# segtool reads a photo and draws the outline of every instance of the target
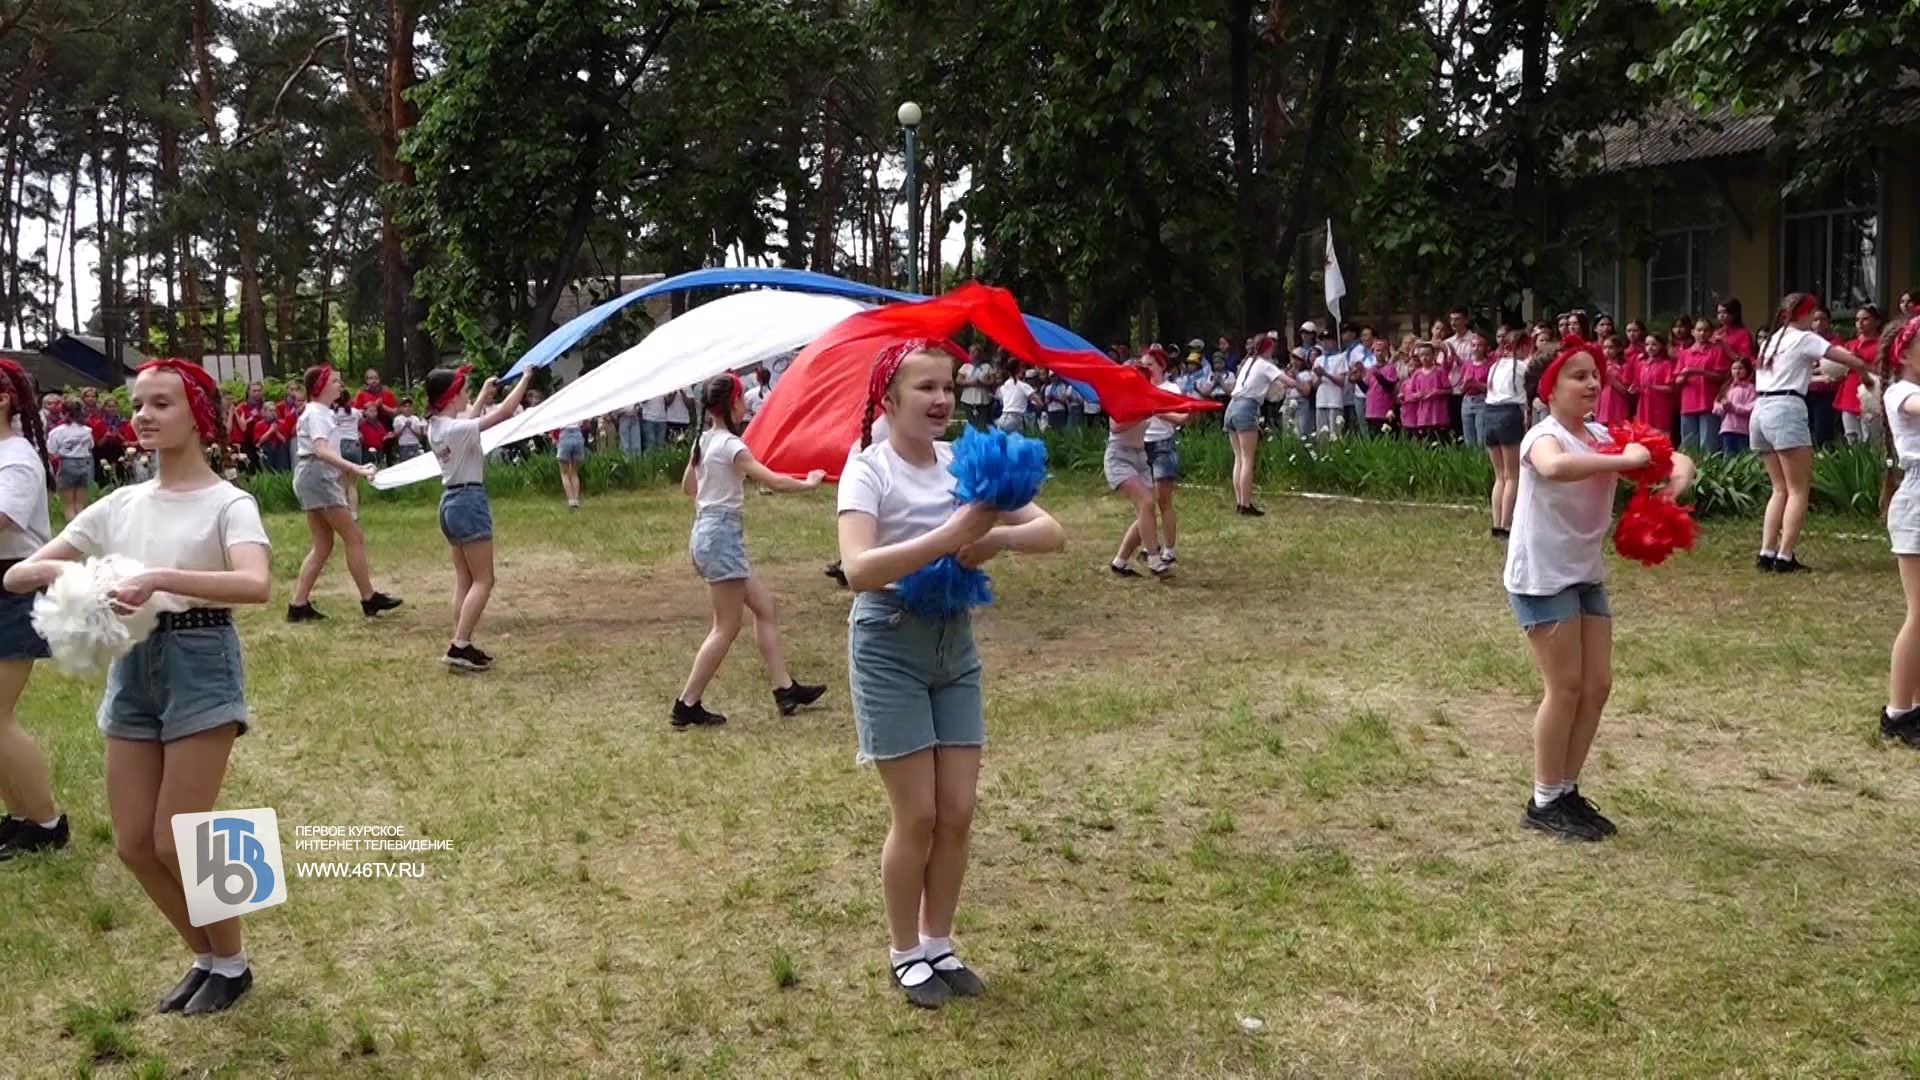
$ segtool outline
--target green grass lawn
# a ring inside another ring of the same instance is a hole
[[[37,673],[20,714],[51,752],[76,843],[0,870],[0,1075],[904,1075],[1891,1075],[1920,1073],[1919,755],[1872,738],[1901,593],[1873,524],[1823,521],[1801,551],[1820,573],[1787,579],[1754,574],[1750,523],[1710,522],[1700,551],[1656,570],[1614,565],[1615,693],[1583,786],[1622,826],[1615,842],[1572,847],[1518,831],[1537,683],[1497,582],[1502,552],[1476,513],[1271,499],[1265,520],[1237,518],[1220,490],[1186,490],[1178,578],[1116,581],[1103,568],[1126,518],[1122,504],[1070,479],[1044,499],[1069,529],[1066,555],[996,563],[997,604],[978,617],[991,734],[959,939],[991,995],[928,1015],[901,1002],[887,980],[877,858],[887,819],[877,776],[856,766],[844,671],[846,598],[819,573],[834,543],[830,495],[749,498],[748,548],[781,597],[795,673],[831,683],[826,707],[782,720],[744,635],[707,700],[732,718],[725,730],[672,733],[665,719],[707,621],[705,590],[685,561],[689,502],[666,489],[593,498],[580,513],[529,495],[496,504],[501,581],[479,640],[500,659],[493,674],[465,679],[443,671],[450,575],[430,504],[379,504],[366,514],[377,583],[408,599],[398,617],[363,623],[337,558],[315,600],[333,621],[292,628],[279,618],[306,539],[298,517],[274,516],[276,602],[241,623],[257,728],[238,745],[223,805],[276,807],[290,872],[295,824],[394,824],[455,846],[426,856],[426,879],[289,880],[289,902],[247,921],[259,984],[233,1014],[198,1020],[147,1015],[187,958],[112,851],[93,714],[103,682]]]

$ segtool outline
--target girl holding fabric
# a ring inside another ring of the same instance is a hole
[[[18,725],[14,710],[38,660],[50,655],[48,646],[31,623],[36,590],[0,592],[0,798],[6,813],[0,816],[0,863],[29,852],[66,847],[70,833],[67,820],[54,802],[48,760],[33,739]],[[47,465],[47,442],[28,375],[16,362],[0,357],[0,573],[34,554],[51,538],[48,495],[54,484]],[[85,458],[74,458],[81,466],[84,484]],[[11,431],[16,422],[21,433]]]
[[[430,372],[425,383],[429,404],[428,441],[440,467],[443,487],[438,516],[443,536],[449,544],[454,573],[452,637],[442,663],[455,672],[480,672],[489,670],[494,659],[475,645],[472,637],[489,601],[495,580],[491,514],[484,484],[485,456],[481,434],[514,416],[532,381],[523,375],[499,405],[489,408],[498,383],[488,378],[470,403],[466,391],[468,367],[455,369],[440,368]]]

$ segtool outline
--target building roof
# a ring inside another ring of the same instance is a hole
[[[68,388],[104,388],[105,384],[96,378],[68,365],[48,354],[29,351],[0,350],[0,356],[18,363],[33,379],[36,387],[40,393],[56,392]]]
[[[1600,154],[1588,171],[1603,174],[1753,154],[1764,150],[1775,142],[1771,115],[1754,113],[1738,115],[1723,107],[1704,114],[1686,106],[1677,104],[1654,110],[1645,120],[1603,129]]]

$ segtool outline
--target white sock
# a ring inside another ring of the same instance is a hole
[[[43,829],[51,830],[57,827],[61,820],[61,816],[56,814],[56,817],[47,821],[36,823]]]
[[[1175,558],[1175,548],[1170,545],[1165,547],[1162,552],[1163,558],[1170,559]]]
[[[931,965],[937,970],[951,971],[963,969],[964,965],[953,955],[954,950],[951,937],[929,937],[922,935],[922,948],[928,958],[944,957]]]
[[[215,961],[214,953],[208,952],[206,953],[195,953],[192,965],[193,968],[204,971],[211,971]]]
[[[1565,781],[1546,784],[1536,781],[1534,785],[1534,801],[1535,805],[1543,808],[1571,790],[1572,785]]]
[[[1110,564],[1116,569],[1126,569],[1129,565],[1129,561],[1125,561],[1116,559]]]
[[[239,953],[233,956],[212,956],[211,961],[210,973],[230,978],[236,978],[245,972],[249,965],[244,947]]]
[[[1759,553],[1760,557],[1769,559],[1778,557],[1777,553],[1773,550],[1763,548]]]
[[[457,649],[466,648],[471,646],[471,640],[467,641],[453,641],[451,644],[453,648]]]
[[[932,968],[925,963],[926,952],[923,946],[918,946],[906,951],[889,949],[891,965],[896,971],[900,971],[899,978],[901,985],[909,987],[921,985],[934,977]],[[910,965],[901,971],[902,965]]]
[[[1913,705],[1903,706],[1897,706],[1890,704],[1886,707],[1888,713],[1892,718],[1897,719],[1903,717],[1914,710],[1917,706]]]

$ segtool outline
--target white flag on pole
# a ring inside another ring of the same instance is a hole
[[[1347,289],[1338,261],[1332,231],[1331,220],[1327,219],[1326,240],[1324,262],[1324,275],[1326,303],[1337,327],[1342,320],[1341,299],[1346,295]]]

